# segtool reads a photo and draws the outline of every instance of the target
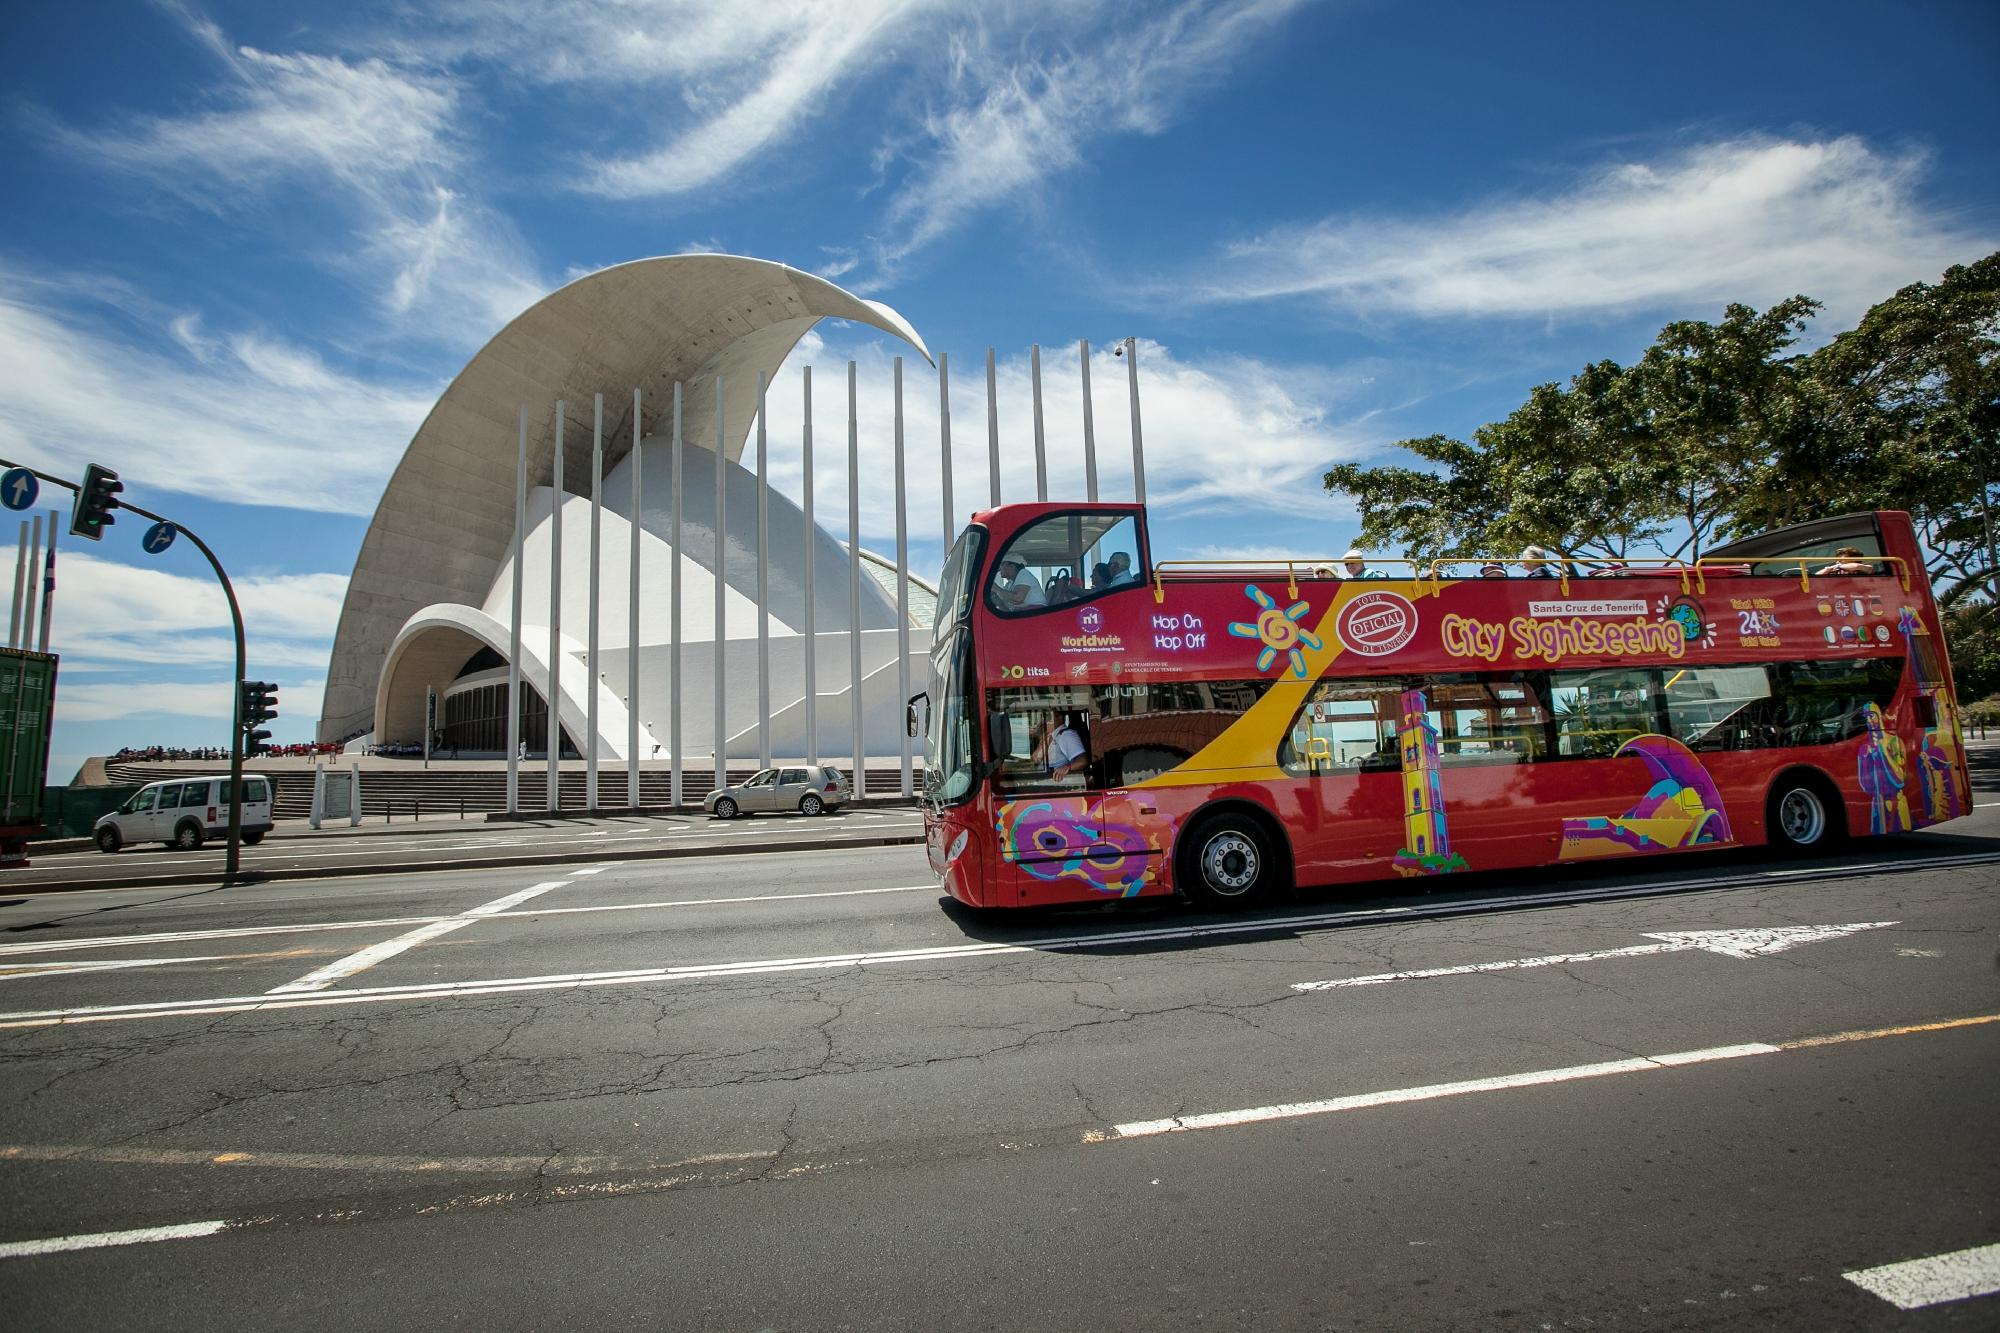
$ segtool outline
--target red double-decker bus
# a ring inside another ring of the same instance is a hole
[[[1176,894],[1206,906],[1248,905],[1279,888],[1777,844],[1812,849],[1844,836],[1902,832],[1969,812],[1970,790],[1940,623],[1908,515],[1891,511],[1843,516],[1736,542],[1696,562],[1589,571],[1572,564],[1482,566],[1482,561],[1381,561],[1351,578],[1334,561],[1156,562],[1141,506],[1030,504],[981,512],[952,549],[941,581],[927,692],[912,701],[912,725],[924,729],[928,855],[951,895],[974,907],[1030,906]]]

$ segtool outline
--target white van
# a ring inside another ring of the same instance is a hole
[[[94,825],[94,838],[101,852],[114,853],[128,843],[156,841],[184,851],[199,848],[206,839],[227,837],[229,778],[225,775],[207,778],[188,778],[151,783],[140,789],[119,810],[102,816]],[[241,824],[242,842],[255,845],[273,825],[273,781],[264,775],[245,775]]]

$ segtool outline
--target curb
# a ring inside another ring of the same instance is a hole
[[[923,834],[864,837],[832,843],[823,839],[790,841],[731,846],[650,848],[582,855],[574,853],[476,857],[455,861],[428,861],[254,871],[239,877],[238,886],[285,880],[338,878],[433,871],[523,867],[618,861],[655,860],[858,848],[923,845]],[[131,888],[196,886],[221,886],[219,874],[171,873],[157,876],[129,876],[57,883],[11,884],[0,878],[0,895],[17,896]]]

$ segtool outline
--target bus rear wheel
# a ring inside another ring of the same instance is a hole
[[[1802,775],[1788,774],[1772,787],[1767,807],[1767,829],[1771,846],[1793,853],[1805,853],[1822,849],[1837,841],[1843,831],[1841,813],[1824,784]]]
[[[1242,815],[1224,814],[1203,822],[1183,844],[1181,888],[1197,905],[1218,910],[1234,910],[1251,906],[1268,896],[1278,874],[1277,859],[1264,830],[1254,821]]]

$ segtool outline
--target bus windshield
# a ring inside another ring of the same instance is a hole
[[[924,787],[926,799],[938,804],[955,804],[966,799],[974,789],[978,756],[974,727],[975,711],[970,631],[961,629],[933,651],[928,689],[930,707],[925,739]]]
[[[968,527],[953,546],[940,577],[933,627],[933,645],[941,644],[970,611],[973,580],[985,544],[986,532],[979,527]]]

